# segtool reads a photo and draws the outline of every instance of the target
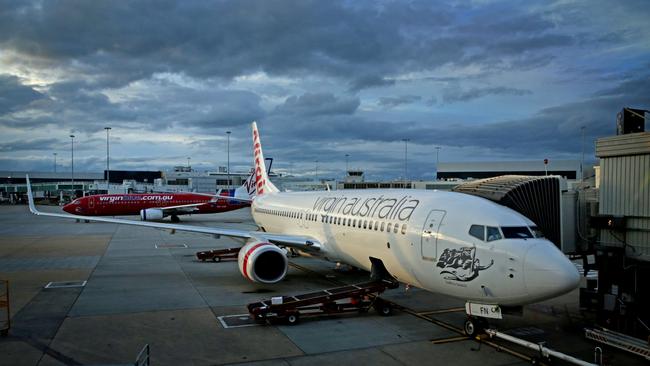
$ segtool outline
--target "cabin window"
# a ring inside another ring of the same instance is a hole
[[[524,227],[501,227],[503,234],[506,239],[524,239],[533,238],[533,236],[529,229],[527,227],[523,226]]]
[[[379,227],[379,222],[377,221],[375,221],[374,228],[375,231],[377,231]]]
[[[383,222],[381,222],[380,229],[380,231],[384,232],[382,231],[384,231],[385,223]]]
[[[407,225],[405,222],[403,225],[402,223],[401,234],[406,234],[407,230]]]
[[[492,227],[488,226],[486,229],[487,236],[487,240],[488,242],[502,239],[502,237],[500,231],[498,227]]]
[[[355,227],[357,226],[357,219],[353,219],[353,221],[352,226]]]
[[[392,223],[388,222],[390,223],[387,223],[386,232],[390,233],[392,228]]]
[[[373,221],[371,220],[370,219],[368,229],[371,230],[372,230],[373,226]]]
[[[341,217],[338,217],[337,220],[337,225],[341,225]]]
[[[482,225],[471,225],[469,232],[470,235],[480,240],[485,241],[485,227]]]
[[[366,229],[367,227],[367,220],[363,220],[363,229]]]
[[[396,234],[398,233],[399,227],[399,223],[395,223],[394,227],[394,231],[392,231]]]

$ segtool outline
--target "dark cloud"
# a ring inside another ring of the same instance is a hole
[[[520,96],[532,94],[532,91],[522,89],[499,86],[498,87],[473,88],[466,90],[462,90],[459,88],[452,88],[443,91],[442,101],[445,103],[465,102],[491,95],[509,95]]]
[[[406,136],[417,148],[439,143],[493,156],[515,158],[532,154],[570,154],[576,151],[580,126],[587,125],[588,139],[612,133],[614,115],[622,106],[647,107],[647,46],[642,42],[650,36],[645,2],[562,2],[541,6],[513,6],[511,2],[403,1],[256,1],[252,0],[215,2],[165,0],[129,2],[101,1],[0,1],[0,64],[5,75],[0,76],[0,134],[9,131],[0,142],[5,155],[32,146],[33,156],[14,155],[17,162],[45,160],[46,145],[56,150],[57,143],[42,131],[60,135],[63,146],[70,130],[79,136],[79,150],[102,144],[92,137],[105,126],[138,133],[174,135],[180,148],[198,155],[201,147],[219,151],[224,130],[233,130],[234,154],[250,155],[248,122],[259,119],[279,163],[293,160],[307,170],[312,159],[324,161],[358,145],[373,151],[354,153],[389,170],[398,168],[401,154],[385,150]],[[507,107],[494,98],[494,106],[471,102],[493,95],[521,97],[520,119],[504,120],[500,111]],[[150,149],[153,156],[164,156],[171,142],[143,143],[131,149]],[[549,77],[536,85],[526,84],[527,90],[501,81],[529,77]],[[558,102],[548,95],[570,89],[576,94],[561,105],[540,109]],[[167,163],[138,152],[130,155],[146,160],[140,164]],[[486,120],[503,122],[486,124],[478,121],[473,110],[478,104]],[[196,144],[186,144],[181,136],[201,135]],[[431,156],[413,156],[424,167]],[[94,163],[87,155],[89,166],[101,166],[99,152]],[[139,163],[125,160],[119,163],[133,168]],[[530,94],[540,99],[537,111]]]
[[[359,91],[363,89],[390,86],[395,84],[395,80],[388,79],[380,76],[374,75],[369,75],[365,76],[359,77],[350,81],[349,91]]]
[[[352,114],[356,111],[360,104],[359,97],[339,98],[330,93],[307,93],[298,97],[294,96],[289,97],[284,103],[276,108],[275,112],[280,114],[291,115],[325,115]]]
[[[44,98],[44,95],[30,87],[22,84],[16,76],[5,74],[0,74],[0,116],[18,108],[23,107],[39,99]]]
[[[43,68],[55,66],[74,70],[98,85],[114,87],[148,77],[157,72],[176,72],[198,77],[214,77],[229,78],[262,70],[273,75],[311,75],[315,73],[345,79],[352,91],[395,84],[390,76],[400,72],[429,69],[452,62],[464,62],[492,64],[545,49],[572,46],[574,36],[559,32],[555,24],[540,12],[517,11],[508,7],[509,18],[496,5],[488,12],[485,7],[463,8],[451,4],[422,1],[400,2],[273,1],[209,2],[167,0],[117,3],[108,1],[19,3],[6,6],[0,17],[0,46],[40,63]]]
[[[312,118],[299,125],[293,124],[292,120],[276,119],[269,121],[273,128],[266,129],[268,135],[274,140],[282,140],[282,144],[286,146],[288,140],[292,141],[291,145],[306,141],[311,147],[323,146],[322,142],[336,141],[340,144],[352,144],[356,141],[383,143],[393,143],[407,137],[414,144],[425,145],[441,145],[467,148],[489,149],[506,157],[537,156],[578,153],[581,149],[581,127],[585,125],[587,141],[615,134],[615,114],[624,106],[649,109],[650,75],[638,75],[636,78],[624,81],[617,86],[596,92],[590,97],[578,102],[571,102],[542,110],[528,118],[485,124],[465,124],[442,119],[434,119],[430,122],[406,121],[398,122],[377,120],[359,116],[332,119],[320,118]],[[594,145],[586,146],[587,152],[593,152]],[[301,159],[299,155],[293,159]]]
[[[398,97],[380,97],[378,103],[379,105],[391,108],[404,104],[409,104],[417,102],[423,98],[421,96],[413,95],[403,95]]]
[[[0,143],[0,152],[14,152],[21,151],[42,150],[49,151],[53,150],[53,146],[57,145],[60,141],[56,139],[35,139],[33,140],[24,140],[8,142]]]

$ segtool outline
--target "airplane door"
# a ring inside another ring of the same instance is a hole
[[[437,254],[437,244],[439,228],[446,214],[446,211],[440,210],[432,210],[427,217],[422,230],[421,247],[422,259],[435,262]]]
[[[94,197],[90,197],[92,198],[89,198],[88,203],[89,201],[89,208],[93,208],[94,206]]]

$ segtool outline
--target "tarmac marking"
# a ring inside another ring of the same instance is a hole
[[[165,243],[161,244],[155,244],[155,248],[158,249],[180,248],[188,248],[187,244],[176,244]]]
[[[257,326],[261,325],[253,320],[249,314],[235,314],[237,315],[232,315],[218,316],[217,318],[225,329],[236,328]]]
[[[462,307],[458,307],[456,308],[442,309],[438,310],[422,312],[419,312],[420,315],[428,315],[441,314],[455,312],[462,312],[466,309]]]
[[[451,337],[429,340],[433,344],[442,344],[454,342],[461,341],[469,340],[470,338],[466,336],[459,336],[455,337]]]

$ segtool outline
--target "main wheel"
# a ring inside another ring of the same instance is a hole
[[[374,306],[375,310],[382,316],[388,316],[392,315],[392,307],[390,303],[377,299]]]
[[[179,220],[178,216],[174,215],[172,215],[170,219],[171,219],[172,222],[176,223],[180,222],[180,218]]]
[[[294,325],[298,323],[299,321],[299,313],[292,313],[286,316],[286,320],[287,324],[292,325]]]

